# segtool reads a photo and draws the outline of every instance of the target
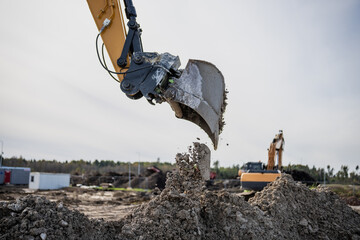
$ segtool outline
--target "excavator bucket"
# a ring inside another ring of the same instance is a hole
[[[221,132],[224,124],[223,115],[226,105],[226,93],[224,79],[222,74],[215,65],[205,61],[197,60],[190,60],[179,78],[172,80],[164,95],[166,100],[175,112],[176,117],[188,120],[200,126],[208,135],[212,141],[215,149],[217,148],[219,135]]]

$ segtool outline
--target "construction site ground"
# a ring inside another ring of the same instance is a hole
[[[72,210],[77,210],[92,219],[102,219],[112,221],[116,221],[124,217],[129,212],[139,205],[148,201],[155,196],[154,191],[150,190],[141,191],[128,189],[129,190],[118,190],[112,191],[91,189],[87,189],[76,187],[71,187],[58,190],[32,190],[24,186],[0,185],[0,201],[9,201],[29,195],[38,196],[42,196],[51,201],[58,202],[62,202],[67,207]],[[217,188],[211,191],[226,191],[233,194],[244,194],[240,187],[225,188],[226,185],[221,186],[222,181],[218,180]],[[354,210],[360,214],[360,199],[357,199],[356,205],[348,205]],[[330,189],[336,186],[328,185]],[[341,186],[336,185],[337,188]],[[353,199],[350,196],[349,199]]]
[[[199,170],[199,160],[203,159],[204,147],[199,144],[194,144],[194,148],[189,150],[189,154],[177,154],[176,159],[178,170],[168,174],[165,188],[161,191],[157,189],[150,191],[110,191],[76,188],[70,188],[53,191],[31,191],[17,187],[1,188],[0,201],[0,239],[26,239],[30,240],[73,239],[132,239],[136,240],[153,239],[272,239],[360,239],[360,214],[355,211],[343,200],[328,188],[321,186],[311,188],[294,180],[290,175],[285,174],[247,200],[236,188],[218,189],[208,189]]]
[[[77,210],[90,218],[98,219],[102,218],[105,220],[110,220],[112,221],[120,219],[129,211],[136,206],[146,201],[150,201],[151,191],[141,191],[125,190],[111,191],[91,189],[87,189],[76,187],[71,187],[58,190],[34,190],[26,188],[28,187],[3,185],[0,188],[0,201],[10,201],[30,195],[35,196],[42,196],[51,201],[56,202],[62,202],[64,206],[72,210]]]

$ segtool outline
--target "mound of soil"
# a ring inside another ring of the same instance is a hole
[[[360,215],[355,212],[334,193],[323,187],[319,187],[314,190],[311,190],[299,182],[295,182],[290,175],[284,175],[279,179],[271,183],[260,192],[256,193],[255,197],[251,198],[249,201],[252,205],[258,207],[268,216],[273,218],[277,223],[279,228],[284,232],[288,238],[303,239],[360,239]]]
[[[147,177],[135,177],[131,180],[130,185],[133,189],[134,188],[155,189],[156,187],[162,190],[163,189],[165,188],[166,176],[162,171],[160,172],[154,172]],[[114,184],[115,187],[121,187],[125,188],[129,186],[128,178],[124,181],[116,181]]]
[[[75,185],[80,184],[89,186],[93,185],[97,185],[98,186],[102,183],[111,183],[115,186],[119,186],[124,183],[127,183],[129,179],[129,174],[124,172],[120,173],[112,172],[108,172],[103,175],[102,175],[98,172],[97,172],[90,175],[72,175],[70,180],[72,185]],[[135,174],[131,173],[131,177],[134,178]]]
[[[272,222],[272,219],[264,215],[258,208],[254,208],[241,197],[224,191],[219,193],[216,193],[206,190],[199,170],[196,168],[198,160],[198,153],[201,149],[201,145],[195,145],[196,151],[190,150],[190,154],[178,154],[176,157],[176,162],[179,168],[178,172],[169,173],[165,188],[159,195],[130,214],[122,221],[122,230],[121,232],[126,239],[227,239],[250,238],[262,239],[272,236],[281,236],[280,231],[275,228]]]
[[[326,189],[322,188],[311,190],[304,185],[296,182],[289,175],[285,175],[269,185],[247,202],[241,196],[224,191],[216,192],[207,190],[202,179],[198,166],[202,150],[207,146],[194,142],[194,147],[189,149],[189,153],[177,154],[176,161],[179,170],[168,174],[165,190],[151,200],[134,209],[120,221],[110,222],[90,220],[77,211],[70,211],[60,203],[56,204],[40,197],[26,197],[7,203],[0,203],[0,239],[135,239],[139,240],[152,239],[360,239],[360,215],[351,210],[347,205],[334,194]]]
[[[71,211],[64,207],[62,203],[56,204],[55,202],[51,202],[42,197],[35,197],[30,195],[9,203],[0,203],[0,239],[70,239],[97,239],[112,238],[108,235],[112,233],[105,230],[102,224],[90,220],[82,214],[77,211]]]

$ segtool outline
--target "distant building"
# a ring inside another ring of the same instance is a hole
[[[25,184],[29,184],[29,178],[31,170],[30,168],[16,167],[12,167],[0,166],[0,184],[12,184],[16,185]]]
[[[70,183],[70,174],[56,173],[33,172],[32,172],[29,179],[28,178],[29,184],[29,188],[32,189],[47,190],[64,188],[65,187],[69,187]]]

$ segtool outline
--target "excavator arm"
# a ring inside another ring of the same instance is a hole
[[[117,60],[121,54],[126,38],[126,28],[124,20],[122,13],[121,6],[118,1],[110,0],[87,0],[89,8],[95,21],[97,27],[99,31],[99,37],[101,33],[102,40],[112,63],[115,72],[127,72],[123,70],[125,69],[117,65]],[[123,80],[124,74],[117,74],[116,78],[117,78],[119,82]]]
[[[277,168],[280,170],[282,166],[282,154],[284,149],[285,141],[283,135],[283,131],[279,129],[279,133],[275,135],[275,137],[271,143],[269,148],[268,151],[268,159],[267,170],[274,170],[275,168],[275,163],[276,157],[278,163]]]
[[[116,80],[120,83],[120,88],[130,99],[138,99],[144,96],[150,104],[168,102],[178,118],[188,120],[198,125],[208,134],[216,150],[218,143],[218,139],[224,125],[223,116],[226,105],[226,93],[223,75],[213,64],[199,60],[190,60],[184,70],[179,69],[181,64],[178,56],[171,55],[170,53],[144,52],[141,39],[142,30],[136,20],[137,14],[132,0],[124,0],[124,10],[127,20],[128,34],[126,29],[123,12],[119,0],[87,0],[91,12],[99,31],[96,41],[96,47],[99,60],[104,69]],[[101,35],[102,40],[113,65],[114,71],[110,70],[106,64],[103,52],[99,53],[98,40]]]

